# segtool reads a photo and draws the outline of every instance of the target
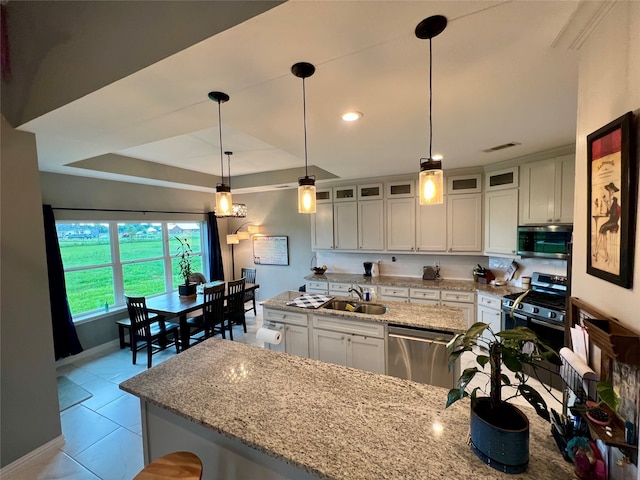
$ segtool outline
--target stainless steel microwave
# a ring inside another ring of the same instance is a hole
[[[567,259],[569,255],[569,246],[572,240],[573,224],[554,224],[552,225],[529,225],[519,226],[517,234],[518,245],[517,254],[523,257],[531,257],[561,259]]]

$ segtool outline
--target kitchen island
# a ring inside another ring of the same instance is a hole
[[[122,383],[119,388],[141,398],[145,463],[172,451],[188,450],[198,454],[204,463],[204,479],[224,478],[299,479],[307,478],[356,479],[433,479],[437,478],[488,479],[526,478],[540,480],[572,479],[572,466],[562,459],[550,434],[549,424],[538,418],[532,409],[524,407],[531,423],[529,470],[525,474],[514,476],[500,473],[483,464],[470,450],[466,442],[469,425],[468,403],[460,402],[448,409],[444,408],[447,393],[444,389],[215,338],[201,343],[173,358]]]

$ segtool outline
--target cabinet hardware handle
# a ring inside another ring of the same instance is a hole
[[[341,341],[343,341],[345,337],[343,335],[341,338]]]

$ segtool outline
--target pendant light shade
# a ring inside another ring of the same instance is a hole
[[[233,208],[231,190],[230,185],[224,184],[223,155],[222,134],[221,111],[221,104],[228,101],[230,97],[226,94],[222,92],[211,92],[207,95],[210,99],[218,103],[218,113],[219,135],[220,154],[221,174],[221,183],[216,185],[216,204],[215,211],[217,217],[230,216],[233,214]]]
[[[304,62],[300,62],[293,65],[291,68],[292,73],[298,78],[302,78],[303,104],[304,147],[305,165],[305,176],[299,178],[298,197],[298,209],[299,213],[306,213],[310,214],[316,212],[316,196],[315,177],[308,175],[307,140],[306,111],[306,100],[305,79],[313,75],[315,71],[315,67],[312,64]]]
[[[432,115],[432,38],[443,32],[447,25],[447,18],[438,14],[427,18],[420,22],[415,29],[415,33],[417,38],[429,40],[429,145],[429,157],[420,159],[420,166],[419,185],[420,189],[419,196],[419,201],[421,205],[425,205],[442,204],[444,200],[443,194],[444,186],[442,166],[441,160],[434,159],[432,153],[433,126]]]

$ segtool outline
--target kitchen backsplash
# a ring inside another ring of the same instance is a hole
[[[490,269],[498,279],[502,279],[513,259],[499,257],[446,255],[418,255],[355,253],[344,253],[325,251],[316,252],[318,266],[327,265],[327,273],[347,273],[356,274],[364,272],[363,262],[376,262],[380,261],[379,268],[380,275],[386,275],[416,277],[422,277],[423,266],[439,264],[441,276],[446,279],[458,279],[471,280],[474,267],[479,264]],[[534,272],[540,272],[557,275],[566,275],[567,267],[567,262],[563,260],[538,259],[527,258],[515,260],[519,267],[511,284],[517,286],[521,286],[521,276],[529,276]]]

